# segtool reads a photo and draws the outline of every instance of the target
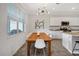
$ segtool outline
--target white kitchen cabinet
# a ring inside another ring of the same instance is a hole
[[[62,35],[62,44],[68,51],[72,53],[72,48],[73,50],[72,45],[72,35],[64,33]]]
[[[62,33],[62,43],[63,47],[65,47],[72,55],[73,51],[72,53],[74,46],[76,39],[78,42],[79,38],[79,35],[76,35],[75,31],[74,33],[70,32],[71,33]],[[79,44],[78,46],[75,48],[79,48]],[[76,54],[76,53],[75,52],[75,54]]]

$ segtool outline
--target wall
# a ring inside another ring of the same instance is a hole
[[[49,29],[49,26],[60,26],[61,25],[61,21],[69,21],[70,22],[70,26],[79,26],[79,18],[78,15],[77,16],[48,16],[45,18],[45,29]],[[38,17],[37,16],[34,16],[35,15],[29,17],[30,19],[29,20],[30,21],[30,25],[29,26],[30,26],[30,32],[35,30],[35,21],[38,19],[40,20],[41,18]],[[76,28],[79,29],[79,27],[72,27],[72,28]],[[47,18],[47,19],[46,18]],[[56,27],[55,28],[56,28]],[[57,27],[58,28],[58,27]]]
[[[40,21],[44,20],[44,30],[45,29],[49,28],[49,22],[50,24],[49,19],[51,19],[47,16],[42,17],[41,15],[40,17],[38,16],[30,15],[29,20],[30,26],[29,24],[30,29],[29,27],[30,32],[37,30],[39,29],[35,29],[35,21],[39,20]],[[39,28],[42,29],[43,29],[43,28]]]
[[[74,16],[76,17],[70,16],[63,16],[61,17],[50,17],[50,25],[54,25],[58,26],[61,25],[61,21],[69,21],[71,27],[72,26],[79,26],[79,17],[77,16],[78,17]]]
[[[0,4],[0,55],[3,55],[4,56],[4,55],[12,55],[15,54],[16,51],[25,43],[25,40],[27,40],[25,38],[29,31],[27,23],[28,24],[28,15],[26,14],[26,17],[25,17],[25,23],[24,26],[25,28],[24,29],[25,29],[25,31],[21,33],[18,33],[18,34],[12,36],[10,36],[7,34],[7,21],[9,20],[7,19],[7,4]],[[18,6],[18,4],[15,4],[16,6]],[[20,5],[19,6],[20,6]],[[21,8],[21,7],[20,8]]]
[[[69,21],[69,24],[72,31],[79,31],[79,16],[78,15],[76,16],[68,16],[56,17],[50,17],[50,24],[48,25],[53,26],[60,26],[58,27],[50,27],[50,29],[56,29],[57,28],[58,30],[61,25],[61,22],[64,21]]]

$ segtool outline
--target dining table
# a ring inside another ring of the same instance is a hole
[[[26,41],[27,43],[27,56],[30,56],[30,52],[31,44],[37,40],[38,38],[43,39],[46,43],[47,41],[48,47],[47,45],[48,50],[47,48],[48,52],[48,56],[51,56],[51,41],[52,41],[50,37],[48,36],[50,35],[45,34],[47,33],[41,32],[40,31],[39,36],[37,32],[35,32],[33,33],[28,37]]]

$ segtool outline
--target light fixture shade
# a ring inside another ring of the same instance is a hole
[[[38,12],[37,10],[38,15],[47,15],[48,13],[48,11],[46,7],[41,7],[43,8],[38,8]]]

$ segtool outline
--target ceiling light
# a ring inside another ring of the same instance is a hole
[[[38,12],[37,10],[38,15],[45,15],[49,14],[49,13],[46,7],[41,7],[43,8],[38,8]]]
[[[72,7],[72,11],[73,10],[76,8]]]

